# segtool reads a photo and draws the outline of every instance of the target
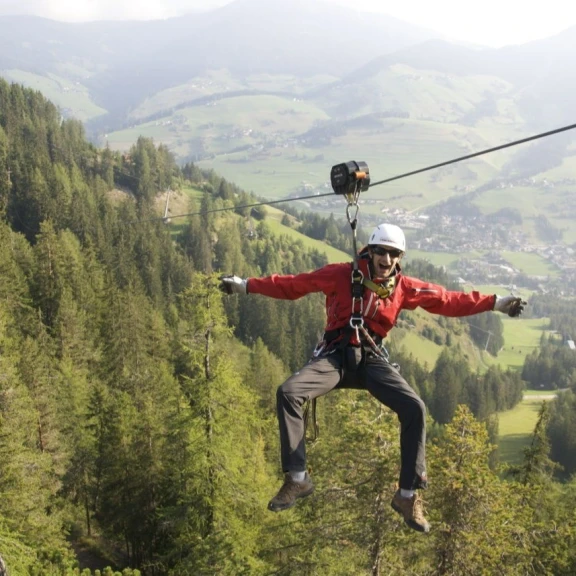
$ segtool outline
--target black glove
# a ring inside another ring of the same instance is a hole
[[[497,311],[508,314],[511,317],[517,317],[523,312],[524,308],[527,304],[522,298],[510,295],[510,296],[501,297],[496,294],[496,298],[494,306],[494,311]]]
[[[219,286],[220,290],[227,294],[247,294],[247,279],[240,278],[234,275],[224,275],[219,278],[221,282]]]

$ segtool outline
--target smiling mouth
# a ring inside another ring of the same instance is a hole
[[[378,264],[377,267],[377,271],[380,273],[384,273],[388,272],[391,268],[391,265],[382,264]]]

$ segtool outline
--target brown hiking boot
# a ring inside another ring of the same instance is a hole
[[[430,526],[424,516],[423,503],[421,498],[415,493],[412,498],[405,498],[401,496],[400,490],[397,490],[391,502],[391,507],[397,512],[403,515],[405,523],[411,528],[418,531],[427,533],[430,529]]]
[[[270,511],[279,512],[290,508],[294,506],[298,498],[303,498],[311,494],[314,490],[314,486],[310,477],[306,471],[304,480],[300,482],[293,480],[289,473],[285,474],[284,482],[277,495],[269,501],[268,508]]]

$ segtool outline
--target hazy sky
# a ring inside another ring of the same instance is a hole
[[[509,44],[516,44],[553,35],[576,24],[576,2],[568,0],[550,0],[538,3],[539,9],[529,7],[535,4],[520,0],[481,0],[474,2],[458,0],[323,0],[347,5],[361,10],[386,13],[412,23],[430,28],[457,40],[497,47]],[[0,15],[15,14],[31,14],[64,21],[78,21],[120,19],[156,19],[177,16],[189,12],[226,4],[232,0],[0,0]],[[267,0],[271,2],[279,2],[288,0]]]

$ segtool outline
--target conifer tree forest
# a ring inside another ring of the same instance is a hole
[[[472,369],[457,345],[447,346],[433,368],[419,363],[417,353],[391,343],[390,349],[408,381],[419,391],[429,407],[429,469],[432,486],[424,493],[432,529],[428,536],[411,532],[388,506],[398,473],[399,453],[397,418],[364,393],[344,390],[319,401],[320,437],[309,445],[309,460],[317,488],[315,494],[281,515],[268,512],[265,505],[281,484],[274,392],[287,375],[305,362],[323,330],[324,303],[319,295],[288,302],[256,297],[224,297],[217,289],[219,272],[244,276],[305,271],[325,264],[325,255],[270,232],[263,209],[254,234],[247,233],[245,204],[256,199],[211,172],[177,165],[167,149],[141,137],[127,155],[90,145],[80,122],[62,119],[57,108],[37,92],[0,81],[0,555],[10,576],[39,575],[270,575],[383,576],[572,575],[576,573],[575,395],[567,392],[559,403],[542,407],[531,444],[519,466],[503,471],[496,454],[497,411],[512,407],[520,400],[525,383],[517,372]],[[158,193],[187,182],[204,191],[185,223],[170,229],[159,217],[153,201]],[[311,225],[334,245],[347,246],[333,218]],[[440,273],[416,264],[415,275]],[[460,332],[470,330],[465,323],[451,320]],[[111,190],[122,190],[123,201],[113,200]],[[316,219],[301,218],[307,227]]]

